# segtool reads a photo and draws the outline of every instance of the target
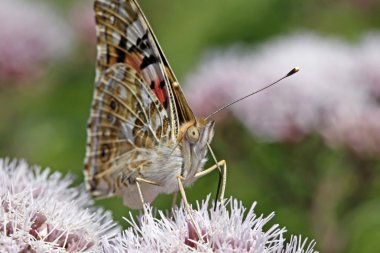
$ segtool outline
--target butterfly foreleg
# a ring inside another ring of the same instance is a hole
[[[160,186],[160,183],[150,180],[138,177],[137,176],[136,181],[142,183],[146,183],[157,186]]]
[[[221,166],[222,168],[221,172],[222,174],[222,185],[220,197],[219,201],[223,204],[227,177],[227,165],[225,160],[221,160],[212,166],[202,171],[195,174],[196,179],[197,178],[202,177],[210,173],[216,169],[219,169],[219,171]]]
[[[185,179],[181,176],[177,176],[178,183],[179,189],[187,212],[189,216],[191,222],[194,227],[199,240],[203,241],[203,238],[199,226],[195,221],[192,214],[192,211],[188,202],[182,181]]]

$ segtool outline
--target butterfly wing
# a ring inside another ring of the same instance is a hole
[[[131,207],[139,207],[136,189],[132,189],[127,179],[134,173],[138,173],[139,169],[144,166],[145,160],[141,158],[141,150],[148,150],[169,140],[175,141],[178,134],[181,123],[195,118],[184,97],[183,93],[145,17],[137,3],[133,0],[97,0],[94,7],[95,12],[98,43],[97,48],[96,87],[89,121],[87,130],[88,134],[85,164],[85,174],[88,187],[93,196],[102,197],[117,194],[123,194],[126,204]],[[158,193],[155,188],[143,183],[143,194],[146,201],[153,200]]]
[[[136,70],[124,64],[115,64],[104,72],[96,85],[87,131],[87,148],[85,164],[85,173],[88,187],[93,195],[97,197],[102,197],[120,193],[129,187],[128,179],[134,176],[146,163],[143,154],[145,150],[152,149],[160,143],[169,141],[170,128],[167,113],[160,102]]]
[[[115,63],[125,63],[137,70],[150,86],[168,113],[173,132],[174,138],[178,135],[180,124],[194,119],[194,116],[186,100],[174,74],[146,18],[138,4],[135,0],[97,0],[95,4],[98,44],[98,53],[96,73],[96,80],[100,77],[102,72]]]

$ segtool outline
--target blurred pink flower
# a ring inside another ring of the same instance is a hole
[[[376,100],[380,101],[380,48],[380,34],[373,32],[365,35],[360,46],[359,50],[357,50],[356,59],[358,63],[359,72],[360,72],[359,76],[360,80],[359,79],[358,85],[363,85],[369,88],[372,95],[376,96]]]
[[[90,43],[94,45],[96,44],[96,37],[95,20],[93,8],[93,1],[85,0],[83,1],[75,2],[74,6],[72,7],[71,12],[72,19],[74,24],[73,25],[77,33],[80,37],[86,44]]]
[[[253,51],[246,48],[236,46],[222,53],[220,50],[206,56],[195,72],[190,75],[185,82],[190,103],[199,114],[207,114],[224,104],[234,99],[241,97],[274,81],[286,73],[296,65],[302,68],[300,72],[277,85],[229,108],[255,135],[270,141],[296,141],[314,131],[321,133],[331,145],[336,141],[342,143],[344,139],[351,139],[348,145],[355,150],[373,150],[373,143],[365,142],[375,136],[380,139],[380,131],[364,131],[365,128],[376,129],[380,122],[380,118],[373,119],[369,122],[362,122],[362,118],[368,118],[370,113],[380,109],[377,100],[380,93],[379,71],[380,63],[380,36],[375,34],[368,35],[362,42],[356,45],[352,45],[337,39],[325,38],[309,33],[301,33],[270,41]],[[348,113],[342,114],[344,110],[348,112],[353,111],[361,114],[356,117]],[[354,120],[361,125],[360,129],[347,130],[355,127]],[[341,130],[345,129],[344,133],[348,135],[343,138]],[[334,133],[339,133],[339,137],[334,137]],[[347,120],[342,119],[344,115],[348,116]],[[355,141],[351,138],[355,132]]]
[[[341,108],[341,110],[336,112],[330,116],[327,122],[328,127],[322,129],[321,133],[331,147],[337,147],[345,145],[349,147],[358,154],[368,157],[378,155],[380,151],[380,107],[374,108],[365,108],[363,111],[358,108]]]
[[[23,0],[1,0],[0,6],[0,81],[21,80],[32,78],[40,74],[43,70],[43,64],[63,55],[67,53],[71,48],[71,41],[72,35],[71,31],[65,23],[60,19],[55,11],[42,2]]]

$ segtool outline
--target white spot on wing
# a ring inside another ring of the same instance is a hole
[[[113,32],[112,35],[112,42],[117,45],[118,45],[121,39],[121,35],[117,32]]]
[[[120,88],[120,95],[119,95],[122,100],[127,99],[127,93],[125,87],[121,86],[119,86]]]
[[[126,35],[128,39],[127,46],[129,48],[136,44],[138,38],[138,34],[136,34],[135,30],[134,32],[134,27],[133,29],[132,25],[126,27]]]
[[[151,100],[148,94],[145,89],[146,88],[141,87],[140,91],[141,93],[141,102],[144,108],[149,108],[151,103]]]
[[[133,129],[134,125],[133,125],[128,122],[126,122],[122,124],[122,132],[126,138],[127,139],[131,141],[133,144],[134,140]],[[135,122],[135,118],[134,117],[130,117],[131,122]]]
[[[133,24],[133,25],[137,30],[140,33],[141,37],[145,34],[146,31],[145,31],[144,27],[139,19],[137,19]]]
[[[119,12],[121,16],[127,18],[128,20],[129,16],[127,12],[124,8],[119,8]]]
[[[113,85],[113,80],[111,79],[109,79],[106,84],[105,89],[106,91],[107,89],[107,91],[111,89]]]

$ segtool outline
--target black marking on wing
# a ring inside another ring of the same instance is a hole
[[[119,43],[119,47],[116,47],[117,57],[117,62],[125,62],[125,60],[127,55],[124,49],[123,51],[122,49],[127,48],[127,41],[125,37],[123,36],[121,36]]]
[[[142,37],[138,37],[135,44],[131,45],[129,49],[128,50],[132,52],[135,52],[140,53],[145,50],[150,49],[152,48],[149,39],[148,34],[148,30]]]
[[[140,67],[142,69],[144,69],[150,65],[158,62],[158,59],[153,55],[152,55],[148,57],[146,56],[144,57]]]
[[[148,32],[146,32],[143,36],[143,37],[137,39],[136,44],[137,47],[139,47],[144,50],[148,48],[152,48],[151,47],[148,40]]]
[[[166,85],[164,80],[162,80],[159,85],[159,86],[162,90],[165,86]]]

